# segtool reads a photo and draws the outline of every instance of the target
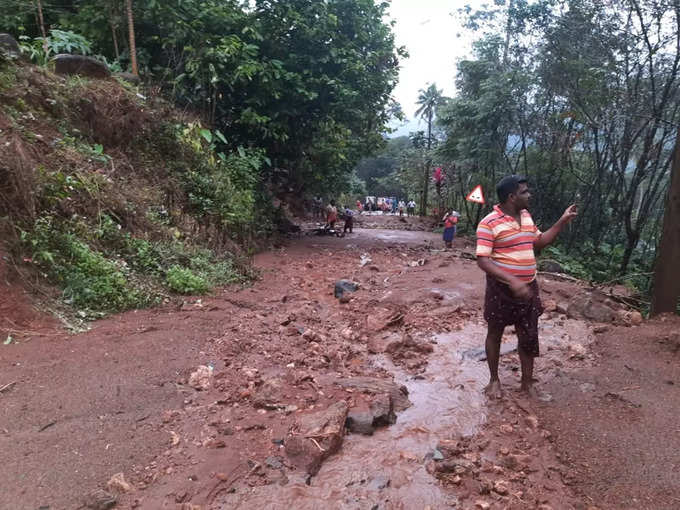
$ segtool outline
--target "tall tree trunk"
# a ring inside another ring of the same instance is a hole
[[[110,24],[112,35],[112,40],[114,48],[114,53],[116,61],[118,61],[120,56],[118,42],[117,38],[116,25],[113,19],[113,14],[111,15]]]
[[[680,278],[677,273],[677,264],[680,259],[680,129],[678,131],[671,170],[671,179],[665,209],[662,234],[655,266],[651,308],[650,315],[655,315],[668,312],[672,313],[676,311],[680,293]]]
[[[128,22],[129,34],[129,44],[132,72],[135,76],[139,76],[137,62],[136,49],[134,27],[134,22],[132,4],[132,0],[126,0]]]
[[[45,58],[47,59],[48,47],[46,32],[44,21],[43,12],[42,7],[41,0],[36,0],[36,7],[38,15],[39,25],[43,39],[43,49],[45,54]]]

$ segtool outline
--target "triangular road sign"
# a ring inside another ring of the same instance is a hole
[[[476,203],[485,204],[484,194],[481,185],[477,185],[468,195],[466,198],[467,201],[475,202]]]

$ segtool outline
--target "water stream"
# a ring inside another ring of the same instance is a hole
[[[222,508],[313,509],[343,509],[392,510],[446,507],[455,497],[442,490],[437,480],[425,470],[425,457],[432,453],[439,439],[473,434],[485,420],[485,408],[482,390],[488,379],[487,366],[462,354],[481,346],[486,330],[482,324],[468,324],[463,330],[435,336],[436,345],[424,374],[413,377],[384,357],[377,357],[374,362],[392,372],[397,383],[407,385],[412,406],[398,415],[397,423],[389,427],[377,430],[373,436],[348,434],[339,453],[326,460],[318,474],[312,478],[309,486],[302,480],[292,480],[285,486],[272,485],[254,488],[252,493],[225,495],[220,503]]]

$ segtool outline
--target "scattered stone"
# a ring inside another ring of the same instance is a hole
[[[369,483],[368,487],[373,490],[382,490],[389,487],[391,483],[391,480],[385,476],[381,475],[372,478]]]
[[[372,394],[389,394],[392,401],[394,411],[399,412],[404,410],[411,406],[411,402],[408,399],[408,389],[403,385],[397,385],[392,380],[368,377],[354,377],[342,379],[328,378],[329,382],[333,383],[345,388],[350,388]]]
[[[596,322],[605,323],[609,323],[613,322],[616,315],[615,311],[605,304],[595,299],[588,293],[581,292],[572,297],[569,302],[567,309],[567,315],[572,318],[583,318],[592,320]]]
[[[302,334],[301,337],[310,342],[319,340],[319,335],[314,330],[310,328],[306,328]]]
[[[205,390],[209,389],[212,383],[213,372],[213,368],[208,366],[201,365],[197,367],[196,371],[192,372],[189,378],[188,384],[192,387],[197,390]]]
[[[475,508],[478,508],[482,510],[489,510],[490,508],[490,504],[487,502],[482,500],[479,500],[475,501]]]
[[[273,469],[281,469],[285,466],[284,465],[281,458],[277,456],[269,456],[265,461],[265,465]]]
[[[404,318],[404,314],[399,311],[395,311],[384,309],[374,310],[366,316],[366,326],[369,331],[374,332],[378,332],[401,323]]]
[[[394,411],[393,401],[389,393],[383,393],[375,396],[371,401],[369,405],[369,408],[373,418],[373,424],[375,427],[386,426],[396,423],[396,415]]]
[[[334,294],[335,298],[340,298],[346,293],[352,293],[359,289],[359,284],[350,280],[340,280],[335,283]]]
[[[114,507],[116,505],[117,501],[116,497],[105,491],[100,489],[96,489],[85,496],[83,503],[84,507],[94,510],[107,510]]]
[[[369,337],[367,344],[368,352],[372,354],[381,354],[389,351],[394,352],[396,349],[396,344],[400,344],[402,341],[402,333],[400,332],[380,335],[376,334]]]
[[[354,334],[353,330],[349,327],[345,328],[341,331],[341,336],[347,340],[353,340],[355,335]]]
[[[585,393],[587,392],[591,392],[595,391],[596,387],[594,384],[585,382],[579,385],[580,390]]]
[[[593,328],[593,332],[597,334],[601,334],[606,332],[609,330],[609,326],[607,325],[598,325]]]
[[[508,424],[501,424],[500,427],[500,431],[505,434],[509,434],[513,433],[514,430],[512,426]]]
[[[111,492],[120,494],[124,494],[130,492],[134,490],[132,486],[125,480],[124,474],[122,472],[114,474],[107,483],[107,487]]]
[[[543,304],[545,314],[546,313],[548,313],[556,311],[558,306],[555,300],[553,299],[547,299]]]
[[[279,403],[282,398],[282,380],[278,378],[271,378],[264,381],[257,390],[252,399],[253,406],[257,408],[274,410],[284,407]]]
[[[436,448],[434,448],[432,456],[433,460],[438,461],[443,460],[444,458],[444,456],[441,451]]]
[[[312,414],[307,414],[299,417],[296,424],[297,433],[286,440],[285,447],[286,454],[294,465],[312,475],[317,473],[323,461],[329,456],[338,451],[342,444],[348,408],[347,403],[341,400],[335,403],[326,409]]]
[[[638,325],[642,324],[643,320],[641,313],[635,310],[634,310],[632,311],[631,311],[629,316],[632,325]]]
[[[350,432],[365,435],[372,435],[374,431],[373,419],[373,415],[370,411],[364,410],[352,410],[347,414],[346,425]]]
[[[195,505],[191,503],[183,503],[181,507],[180,506],[180,510],[202,510],[202,507],[199,505]]]
[[[535,430],[538,428],[539,422],[537,417],[533,415],[530,415],[525,418],[525,420],[527,424],[530,428]]]
[[[437,446],[437,450],[441,451],[447,458],[451,458],[456,457],[463,453],[464,449],[458,440],[449,440],[443,439],[438,442]]]
[[[569,306],[568,302],[558,302],[556,306],[556,311],[561,314],[567,315],[568,313],[568,306]]]
[[[586,353],[587,352],[585,347],[582,344],[575,342],[568,344],[568,348],[572,353],[570,357],[579,359],[584,357]]]
[[[495,482],[493,488],[494,492],[495,492],[500,495],[507,495],[509,491],[506,480],[505,481],[500,480]]]
[[[55,66],[55,73],[63,75],[79,75],[87,77],[105,79],[111,77],[111,73],[106,65],[102,62],[94,58],[82,55],[58,54],[53,59]]]

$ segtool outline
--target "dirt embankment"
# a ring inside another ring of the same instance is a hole
[[[615,310],[616,304],[591,293],[583,285],[542,278],[543,299],[549,310],[542,319],[543,356],[537,360],[538,385],[553,396],[552,402],[528,402],[515,393],[520,369],[510,330],[504,340],[501,375],[507,389],[503,402],[488,403],[481,392],[489,377],[483,359],[483,279],[464,241],[452,252],[438,250],[439,236],[426,233],[360,229],[347,238],[305,237],[286,247],[256,257],[262,279],[248,288],[228,288],[211,297],[188,299],[180,306],[130,312],[95,323],[92,331],[79,335],[26,336],[9,346],[0,346],[1,387],[12,382],[0,395],[5,412],[0,420],[1,480],[0,508],[76,508],[98,488],[101,506],[106,497],[116,497],[118,508],[367,508],[614,508],[674,508],[675,483],[666,471],[678,457],[660,448],[671,412],[662,411],[680,379],[674,364],[677,319],[634,327],[595,323],[570,303],[588,301],[601,312],[600,320],[631,321],[631,316]],[[360,285],[336,298],[334,289],[341,278]],[[637,475],[647,481],[645,488],[633,483]],[[641,455],[649,446],[654,458]],[[665,340],[649,343],[650,335]]]

